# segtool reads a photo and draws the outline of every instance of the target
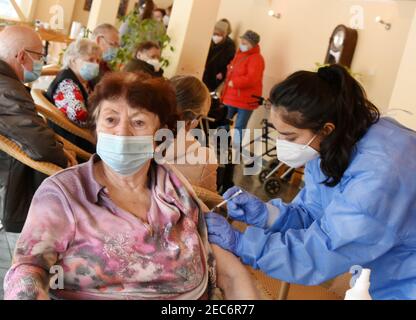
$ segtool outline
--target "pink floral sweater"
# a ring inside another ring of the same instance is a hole
[[[17,244],[13,264],[6,276],[4,288],[6,299],[47,299],[51,297],[55,299],[199,299],[207,293],[208,273],[207,250],[198,230],[202,221],[198,204],[182,184],[179,178],[166,167],[153,165],[151,171],[152,195],[151,208],[148,214],[149,224],[115,206],[109,197],[105,188],[98,184],[93,175],[93,163],[99,160],[96,156],[90,162],[64,171],[46,180],[36,193],[23,231]],[[53,266],[63,269],[64,287],[56,290],[50,290],[50,271]]]

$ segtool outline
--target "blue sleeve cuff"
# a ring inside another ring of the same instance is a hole
[[[255,227],[248,227],[245,232],[240,236],[237,255],[240,257],[243,263],[252,267],[258,269],[257,261],[260,256],[261,258],[265,245],[267,242],[270,235],[263,229]]]
[[[269,229],[273,227],[277,220],[280,216],[281,212],[279,207],[276,206],[271,203],[266,203],[266,207],[268,212],[268,217],[267,224],[266,228]]]

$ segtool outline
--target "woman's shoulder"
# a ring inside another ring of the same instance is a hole
[[[73,193],[78,192],[82,189],[85,191],[90,186],[97,183],[94,178],[93,173],[93,162],[89,160],[89,162],[82,164],[63,170],[48,178],[42,183],[42,187],[54,188],[59,189],[66,193]]]
[[[65,68],[61,70],[60,71],[57,75],[55,79],[60,82],[67,79],[76,80],[76,76],[74,72],[69,68]]]
[[[377,123],[373,124],[365,135],[358,144],[358,152],[372,151],[385,154],[389,158],[396,155],[402,157],[403,154],[416,156],[416,150],[414,146],[416,143],[416,132],[404,126],[394,119],[393,118],[383,117]]]

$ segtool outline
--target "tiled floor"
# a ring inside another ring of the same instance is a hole
[[[3,300],[3,281],[6,273],[11,266],[12,254],[17,240],[19,235],[15,234],[7,233],[3,231],[0,231],[0,300]]]

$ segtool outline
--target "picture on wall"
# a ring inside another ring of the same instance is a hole
[[[90,11],[91,9],[93,0],[85,0],[84,6],[84,10],[86,11]]]
[[[127,13],[128,6],[129,4],[129,0],[121,0],[120,3],[118,11],[118,18],[120,18],[124,17]]]
[[[129,3],[129,0],[121,0],[120,3],[118,11],[118,18],[121,18],[126,15]],[[84,10],[86,11],[90,11],[91,9],[93,0],[85,0],[84,6]]]

